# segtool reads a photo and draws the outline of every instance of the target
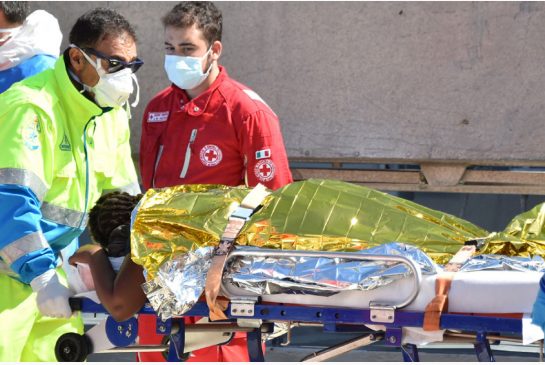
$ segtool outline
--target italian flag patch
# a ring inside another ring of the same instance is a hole
[[[271,150],[269,149],[265,149],[257,151],[256,152],[256,159],[259,159],[270,158],[271,154]]]

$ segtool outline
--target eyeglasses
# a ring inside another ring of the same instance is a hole
[[[122,60],[108,56],[92,48],[80,48],[83,50],[99,58],[106,60],[108,63],[107,73],[113,73],[119,71],[125,68],[129,68],[134,73],[138,72],[137,71],[144,63],[143,61],[137,58],[136,60],[130,62],[126,62]]]

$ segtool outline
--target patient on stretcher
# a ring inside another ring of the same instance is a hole
[[[461,247],[465,240],[484,236],[496,238],[503,250],[526,247],[538,252],[543,249],[533,242],[519,244],[523,239],[505,234],[493,235],[461,219],[367,188],[337,181],[311,180],[291,184],[272,193],[270,197],[247,223],[237,243],[278,249],[343,250],[353,251],[396,240],[419,246],[434,259],[442,260],[453,252],[449,247]],[[132,229],[133,237],[131,256],[126,255],[117,277],[108,260],[108,254],[125,254],[129,243],[130,212],[139,199],[117,193],[103,197],[92,211],[90,224],[94,238],[104,246],[90,245],[82,247],[69,262],[89,264],[97,293],[103,304],[116,319],[126,319],[135,313],[147,300],[140,286],[145,282],[142,265],[152,275],[165,260],[203,246],[216,245],[234,204],[248,192],[250,188],[197,185],[148,191],[139,207]],[[516,240],[516,245],[509,245],[505,237]],[[115,220],[118,212],[124,217],[122,221]]]
[[[511,223],[505,233],[491,234],[463,220],[369,189],[338,182],[311,181],[307,186],[304,182],[290,184],[287,188],[273,192],[272,197],[248,220],[238,243],[269,248],[292,249],[307,244],[309,250],[317,250],[312,244],[318,242],[322,250],[332,247],[340,251],[334,244],[338,237],[344,237],[345,247],[357,250],[378,245],[398,239],[425,249],[431,247],[432,258],[440,259],[450,246],[463,246],[464,241],[473,238],[487,237],[490,250],[499,242],[501,249],[510,250],[509,237],[520,251],[525,244],[536,254],[543,249],[535,236],[541,234],[537,229],[529,230],[519,225],[525,236],[516,236],[517,218]],[[85,245],[70,260],[71,264],[81,263],[89,265],[96,292],[103,305],[115,320],[125,320],[135,314],[148,299],[141,287],[149,278],[143,274],[149,268],[159,270],[162,258],[179,257],[200,247],[214,246],[236,202],[249,189],[212,186],[181,186],[158,191],[150,190],[139,204],[140,198],[121,193],[112,193],[101,198],[90,214],[90,226],[93,239],[101,245]],[[531,313],[529,307],[534,299],[538,273],[524,277],[499,271],[474,282],[470,272],[461,273],[453,283],[449,304],[455,312],[474,313],[476,309],[484,313]],[[320,297],[316,303],[306,294],[292,303],[301,305],[345,305],[351,308],[364,308],[369,299],[342,291],[341,297]],[[435,277],[430,275],[423,280],[420,295],[407,309],[422,311],[434,297]],[[489,305],[498,301],[497,292],[503,292],[505,285],[494,287],[488,281],[495,276],[511,280],[515,286],[510,288],[509,304],[503,303],[500,309]],[[111,255],[124,259],[117,276],[110,261]],[[479,292],[493,293],[484,309]],[[543,306],[534,308],[534,321],[543,327],[536,315],[544,312]],[[533,292],[524,297],[521,293],[514,294],[519,285],[525,285],[521,292]],[[305,227],[307,217],[311,217],[314,223],[311,228]],[[274,302],[274,295],[264,295],[263,301]],[[343,232],[343,220],[348,220],[350,230]],[[332,227],[324,218],[335,220],[337,225]],[[532,220],[526,215],[521,215],[525,224]],[[179,244],[190,242],[182,251]],[[467,289],[476,288],[468,298]],[[137,207],[131,223],[131,213],[138,203]],[[318,186],[328,191],[321,195]],[[283,298],[278,303],[291,304]],[[393,289],[401,292],[404,286]]]

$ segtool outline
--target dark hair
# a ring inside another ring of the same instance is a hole
[[[132,37],[135,42],[137,41],[135,30],[127,20],[120,14],[114,10],[105,8],[97,8],[87,12],[78,18],[71,30],[69,36],[69,42],[80,47],[94,47],[100,41],[108,36],[119,36],[126,32]]]
[[[4,14],[8,22],[12,23],[19,24],[23,23],[27,17],[29,13],[30,9],[29,3],[26,1],[0,1],[0,9]]]
[[[212,2],[187,1],[179,3],[162,18],[163,26],[165,27],[170,26],[182,28],[190,27],[196,24],[197,28],[201,31],[210,46],[214,41],[221,41],[222,33],[222,14]]]
[[[89,226],[91,235],[96,242],[100,244],[106,252],[108,256],[115,257],[124,256],[130,252],[130,220],[132,211],[143,195],[141,194],[134,196],[124,192],[112,192],[102,196],[91,210],[89,214]]]

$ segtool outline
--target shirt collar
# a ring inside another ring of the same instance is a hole
[[[222,66],[218,65],[220,71],[216,79],[208,89],[199,95],[195,99],[190,100],[186,92],[173,84],[172,86],[176,89],[182,94],[182,98],[184,105],[187,110],[188,114],[192,116],[197,116],[201,115],[205,111],[209,104],[209,102],[216,89],[217,89],[228,76],[226,69]]]
[[[60,91],[58,97],[62,102],[63,108],[67,109],[69,115],[78,116],[77,121],[85,124],[91,117],[103,114],[104,110],[80,92],[73,84],[68,73],[68,67],[64,60],[64,55],[61,55],[57,61],[54,69],[55,77],[59,86]]]

